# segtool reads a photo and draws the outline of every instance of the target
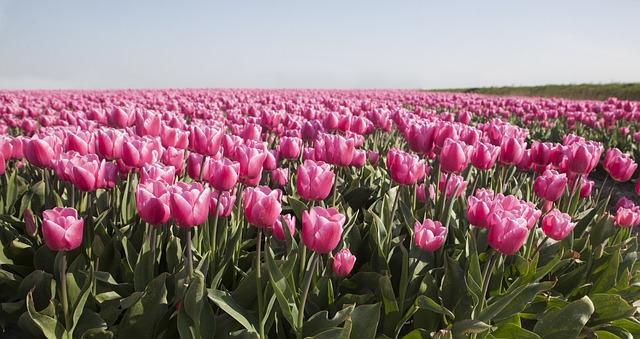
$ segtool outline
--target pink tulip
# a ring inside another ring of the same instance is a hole
[[[62,148],[59,139],[53,136],[46,136],[44,137],[34,137],[26,141],[24,151],[26,159],[33,165],[40,168],[50,168],[53,163],[53,159],[56,159],[61,152]]]
[[[103,128],[98,130],[95,138],[96,142],[96,150],[99,155],[103,158],[109,160],[114,160],[122,158],[122,149],[125,136],[121,131],[111,128]]]
[[[240,163],[224,158],[218,160],[214,160],[209,163],[208,175],[211,186],[217,190],[226,191],[230,191],[235,186],[238,181],[240,169]]]
[[[594,185],[594,181],[590,180],[589,181],[586,177],[582,176],[583,177],[580,177],[581,182],[580,189],[580,193],[579,198],[582,199],[587,197],[590,195]]]
[[[113,127],[119,128],[123,128],[133,125],[135,117],[133,108],[121,106],[116,106],[111,110],[107,112],[106,116],[108,124]]]
[[[355,151],[354,139],[346,139],[339,135],[335,135],[323,134],[324,146],[324,159],[329,163],[338,166],[349,166],[353,158]],[[318,146],[316,146],[316,151],[318,150]]]
[[[162,145],[166,148],[173,147],[179,149],[187,149],[189,142],[189,132],[163,125],[160,131],[160,137]]]
[[[171,215],[178,226],[182,228],[190,228],[201,224],[205,222],[209,213],[210,197],[211,192],[210,189],[197,182],[189,184],[182,182],[177,182],[175,185],[171,186],[169,203],[170,207]]]
[[[152,225],[160,225],[165,223],[171,218],[170,203],[170,193],[167,189],[167,182],[163,181],[159,181],[152,179],[147,179],[144,183],[140,183],[136,188],[136,207],[142,220]]]
[[[348,248],[344,248],[337,253],[334,257],[333,266],[333,271],[337,276],[342,277],[349,275],[353,268],[356,260],[356,257],[352,254]]]
[[[603,164],[604,169],[609,172],[611,177],[615,180],[621,182],[625,182],[629,180],[637,168],[638,166],[633,159],[632,159],[627,155],[622,153],[619,149],[615,148],[611,148],[607,150],[605,158]]]
[[[426,125],[421,125],[413,124],[409,126],[409,130],[407,134],[405,134],[405,138],[407,141],[411,150],[418,153],[427,154],[433,150],[435,138],[437,133],[436,125],[432,124]]]
[[[468,181],[464,181],[463,177],[455,174],[451,174],[447,185],[446,180],[447,176],[443,175],[441,177],[439,189],[440,189],[440,193],[444,193],[445,185],[447,186],[445,196],[449,198],[457,191],[455,198],[459,198],[465,191],[468,185]]]
[[[135,126],[136,133],[141,136],[151,136],[156,137],[160,135],[161,131],[162,123],[160,114],[155,114],[149,111],[140,111],[136,113]]]
[[[236,149],[236,156],[235,160],[240,163],[240,177],[243,179],[254,179],[260,176],[263,169],[263,164],[267,156],[267,152],[266,145],[260,143],[260,147],[256,148],[243,145],[239,145]]]
[[[286,236],[281,219],[284,219],[286,225],[289,231],[289,234],[293,236],[295,234],[296,224],[296,218],[290,214],[287,214],[278,219],[277,219],[273,226],[272,231],[273,231],[273,235],[277,240],[282,241],[286,241]]]
[[[493,206],[492,198],[487,197],[479,198],[475,196],[469,196],[468,199],[466,214],[468,220],[471,225],[482,228],[488,227],[489,225],[488,221],[491,214],[491,210]]]
[[[375,165],[377,162],[379,157],[379,153],[374,151],[368,150],[367,149],[367,154],[370,164]]]
[[[304,199],[314,201],[320,201],[325,199],[331,191],[335,175],[332,171],[330,165],[321,162],[317,162],[310,160],[305,160],[303,165],[299,166],[297,172],[296,188],[299,195]]]
[[[422,249],[428,251],[433,252],[442,246],[446,238],[447,232],[447,228],[443,226],[439,221],[433,221],[430,219],[425,219],[423,223],[415,222],[414,227],[414,236],[416,244]]]
[[[444,143],[440,155],[440,163],[442,171],[446,173],[460,173],[468,166],[472,149],[472,147],[467,145],[464,143],[459,141],[455,141],[451,139],[447,139]]]
[[[569,156],[569,170],[578,174],[585,175],[592,171],[598,163],[603,150],[601,144],[593,142],[576,142],[571,145]]]
[[[172,166],[165,166],[161,164],[157,163],[156,164],[146,165],[141,169],[140,176],[140,183],[143,184],[148,180],[159,180],[164,181],[167,185],[172,185],[174,182],[176,174],[175,168]]]
[[[482,170],[486,170],[491,168],[495,163],[500,152],[500,148],[487,143],[480,142],[476,142],[473,147],[470,157],[471,164],[476,168]]]
[[[618,226],[623,227],[630,227],[637,226],[640,222],[640,212],[637,206],[632,207],[634,208],[629,208],[621,207],[617,208],[616,212],[615,221]]]
[[[171,146],[168,146],[163,153],[161,160],[163,164],[167,166],[171,166],[175,168],[176,175],[181,175],[184,169],[185,155],[185,149],[177,149]]]
[[[272,175],[271,182],[277,186],[285,186],[288,182],[289,169],[287,168],[278,168],[272,171]]]
[[[570,215],[566,213],[563,213],[557,209],[554,209],[544,217],[542,221],[542,230],[546,236],[558,241],[563,239],[572,231],[575,226],[575,223],[572,223]]]
[[[557,201],[563,194],[568,180],[565,174],[560,174],[554,170],[546,170],[541,176],[537,177],[534,183],[534,191],[537,196],[542,199],[549,201]]]
[[[228,191],[215,191],[211,194],[210,209],[210,214],[215,215],[216,211],[216,207],[218,210],[217,212],[219,217],[228,217],[232,212],[236,199],[236,195],[232,194]],[[220,199],[220,203],[218,205],[218,199]]]
[[[106,167],[105,160],[100,161],[97,155],[92,154],[79,158],[76,165],[72,165],[69,177],[71,182],[81,191],[88,192],[101,188],[105,185],[105,171]]]
[[[528,234],[527,220],[521,217],[517,217],[512,214],[513,213],[502,211],[492,214],[489,229],[488,242],[492,247],[501,253],[506,255],[510,255],[518,251],[523,244]]]
[[[391,178],[397,183],[401,185],[411,185],[422,179],[425,174],[425,163],[415,155],[409,154],[396,148],[392,148],[387,155],[387,168],[389,171]]]
[[[82,241],[84,219],[78,219],[77,211],[73,208],[69,208],[56,207],[56,208],[43,211],[42,231],[45,242],[50,249],[56,251],[68,251],[79,247]]]
[[[140,168],[147,164],[152,164],[157,162],[161,159],[163,150],[159,140],[147,137],[141,138],[137,138],[123,143],[122,154],[122,161],[128,166],[135,168]]]
[[[343,230],[342,228],[346,219],[344,215],[340,214],[337,209],[333,208],[326,209],[321,207],[316,206],[307,211],[303,211],[302,222],[302,234],[301,238],[304,245],[313,251],[325,254],[330,252],[337,246],[340,241]]]
[[[500,148],[500,160],[502,164],[511,165],[515,165],[519,163],[524,155],[524,152],[526,148],[526,143],[522,140],[518,139],[514,137],[505,136],[502,141]]]
[[[553,144],[546,142],[533,141],[531,145],[531,158],[533,163],[539,166],[544,166],[548,165],[551,161],[551,156]]]
[[[256,187],[249,187],[244,191],[243,200],[245,218],[247,219],[249,223],[257,227],[272,227],[276,221],[280,216],[281,211],[282,191],[278,189],[272,190],[265,186],[260,186]]]
[[[302,140],[296,137],[282,137],[278,147],[280,156],[281,156],[285,159],[297,159],[301,153]]]
[[[191,124],[189,130],[189,148],[195,152],[207,156],[213,156],[217,154],[220,148],[221,142],[225,132],[224,130],[209,126],[198,126]]]
[[[34,238],[37,234],[37,227],[34,215],[33,214],[30,209],[25,209],[23,214],[24,216],[25,228],[26,234]]]

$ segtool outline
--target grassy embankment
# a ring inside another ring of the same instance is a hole
[[[458,92],[494,95],[522,96],[541,97],[549,97],[578,99],[605,100],[611,97],[615,97],[621,100],[629,100],[640,101],[640,83],[613,83],[609,84],[589,84],[532,86],[522,87],[511,87],[507,86],[503,87],[467,88],[430,90],[428,91],[449,92]]]

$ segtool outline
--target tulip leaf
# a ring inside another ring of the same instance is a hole
[[[526,330],[521,327],[514,324],[508,324],[501,326],[497,329],[491,333],[495,338],[506,338],[511,339],[509,338],[530,339],[540,339],[540,336],[533,332]]]
[[[466,274],[457,261],[445,255],[445,273],[443,279],[441,290],[441,297],[443,302],[443,306],[452,311],[457,319],[467,319],[471,318],[472,308],[473,307],[470,294],[467,288],[466,278]]]
[[[372,201],[371,197],[374,192],[371,188],[363,186],[359,186],[345,193],[344,198],[349,205],[352,209],[357,211],[363,208],[367,208],[371,205]]]
[[[621,259],[620,251],[616,250],[607,258],[606,256],[595,262],[593,266],[590,279],[594,284],[589,295],[605,292],[616,286],[618,279],[618,269]]]
[[[308,209],[306,205],[301,201],[291,196],[287,196],[288,202],[292,209],[295,215],[297,220],[302,220],[302,216],[304,211]]]
[[[153,329],[167,308],[167,294],[166,281],[169,273],[163,273],[149,283],[139,300],[128,309],[123,318],[118,328],[118,337],[129,338],[153,338]]]
[[[636,308],[630,305],[617,294],[594,294],[590,296],[594,306],[594,312],[592,317],[589,322],[589,325],[598,325],[625,318],[632,316],[636,312]]]
[[[418,328],[410,332],[406,335],[401,338],[403,339],[431,339],[432,337],[428,331],[422,328]]]
[[[611,325],[620,328],[622,328],[629,332],[635,338],[636,338],[640,337],[640,320],[639,320],[635,318],[627,318],[625,319],[620,319],[612,322]]]
[[[32,294],[31,292],[27,294],[26,302],[27,304],[27,311],[30,318],[37,326],[38,328],[45,337],[50,339],[61,338],[67,335],[67,333],[63,326],[56,318],[46,315],[44,315],[36,311],[33,301]]]
[[[393,337],[396,328],[399,324],[401,314],[394,292],[392,283],[389,276],[385,275],[380,278],[379,282],[380,292],[383,304],[384,316],[383,329],[383,333],[389,337]]]
[[[522,286],[524,288],[518,294],[514,291],[508,292],[511,296],[502,295],[498,296],[492,300],[492,303],[483,310],[479,319],[487,322],[493,319],[505,319],[513,316],[523,311],[535,298],[539,293],[552,289],[555,284],[551,280],[546,282],[538,283],[534,283]],[[484,313],[485,318],[481,317]],[[505,301],[510,299],[510,302]],[[512,298],[511,295],[515,295]]]
[[[239,306],[229,293],[219,290],[207,289],[209,299],[239,323],[246,329],[253,333],[257,333],[258,320],[251,313]]]
[[[360,339],[375,338],[380,317],[380,303],[375,303],[377,304],[361,305],[356,307],[351,314],[352,329],[350,338],[356,338]]]
[[[299,310],[295,301],[294,294],[289,285],[286,278],[275,262],[272,251],[269,248],[266,252],[266,261],[269,279],[272,287],[276,295],[279,306],[285,318],[294,329],[295,327],[298,332],[303,330],[297,327],[298,312],[304,312],[304,310]]]
[[[178,313],[177,321],[178,329],[181,338],[200,338],[208,333],[202,331],[201,326],[206,326],[216,322],[212,319],[208,319],[204,322],[201,321],[203,310],[211,311],[205,297],[205,287],[204,276],[202,272],[195,270],[193,279],[189,285],[183,298]]]
[[[454,323],[451,329],[452,334],[454,338],[464,338],[470,334],[478,334],[486,331],[490,329],[492,325],[490,325],[478,320],[467,319],[459,321]]]
[[[614,222],[611,218],[603,217],[591,228],[590,232],[590,236],[591,242],[594,247],[604,243],[608,238],[614,235],[617,229],[614,224]]]
[[[80,338],[89,337],[93,337],[88,334],[93,334],[104,333],[108,326],[104,319],[100,315],[96,313],[92,310],[88,308],[84,308],[81,315],[74,326],[74,337]]]
[[[542,338],[573,338],[577,337],[594,312],[594,306],[589,297],[585,297],[570,303],[562,308],[548,313],[541,318],[536,324],[533,331]]]
[[[329,319],[328,316],[328,311],[321,311],[315,314],[306,320],[303,327],[303,337],[313,336],[331,328],[334,328],[341,324],[353,313],[354,309],[354,305],[350,305],[345,308],[339,311],[335,314],[333,318]]]

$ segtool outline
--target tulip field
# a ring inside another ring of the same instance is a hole
[[[640,265],[635,227],[640,223],[637,159],[640,155],[640,102],[618,100],[586,101],[394,90],[182,90],[40,91],[0,91],[0,337],[25,338],[464,338],[639,338]]]

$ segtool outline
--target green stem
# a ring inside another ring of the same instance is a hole
[[[304,311],[307,297],[310,286],[313,273],[320,257],[320,253],[316,252],[313,252],[312,261],[307,271],[302,285],[303,289],[300,298],[300,306],[298,310],[298,316],[297,327],[298,333],[297,337],[302,339],[302,331],[304,319]]]
[[[200,174],[199,175],[199,180],[197,181],[201,182],[203,178],[204,169],[206,160],[206,155],[203,155],[201,166]]]
[[[66,252],[63,251],[61,260],[60,269],[61,296],[61,299],[63,310],[65,322],[65,329],[70,331],[71,327],[68,303],[67,290],[66,269],[67,265]]]
[[[187,228],[186,230],[187,254],[186,252],[187,259],[186,257],[189,277],[189,278],[190,283],[193,279],[193,273],[194,275],[193,268],[192,247],[191,232],[191,228]]]
[[[550,237],[546,236],[545,237],[542,241],[536,248],[529,258],[530,261],[538,252],[539,252],[541,248],[546,242],[549,238]]]
[[[257,275],[256,283],[258,302],[258,312],[259,320],[258,318],[259,332],[259,338],[265,338],[263,322],[264,315],[262,282],[261,275],[261,246],[262,232],[262,228],[258,228],[257,240],[256,249],[256,277]]]
[[[389,253],[388,252],[390,246],[390,243],[392,239],[393,223],[395,211],[396,211],[399,199],[401,186],[398,186],[398,188],[392,207],[392,209],[389,216],[389,220],[387,224],[387,234],[385,240],[385,253]]]
[[[483,307],[484,309],[484,304],[486,300],[486,295],[489,287],[490,279],[493,269],[497,260],[499,256],[495,251],[496,250],[491,250],[490,255],[489,263],[485,268],[484,276],[482,285],[482,289],[479,307],[481,311]]]
[[[334,185],[332,195],[333,195],[332,200],[332,207],[335,207],[336,201],[337,189],[338,181],[338,177],[336,174],[334,177]]]

